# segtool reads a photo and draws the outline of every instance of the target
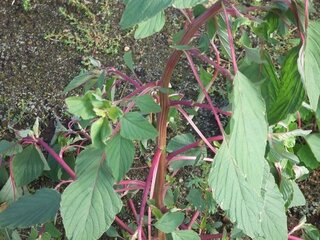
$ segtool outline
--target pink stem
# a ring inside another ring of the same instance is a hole
[[[154,156],[152,160],[152,164],[147,178],[146,185],[144,189],[141,205],[140,212],[140,219],[139,219],[137,231],[138,231],[138,239],[140,239],[142,238],[142,234],[143,220],[145,210],[147,201],[151,186],[153,177],[154,177],[154,174],[157,170],[162,150],[158,148],[156,151]]]
[[[192,226],[196,221],[200,214],[201,213],[197,210],[193,215],[188,225],[187,229],[190,230],[192,229]]]
[[[132,200],[133,199],[129,199],[128,202],[128,204],[137,222],[138,222],[139,219],[138,216],[136,209]]]
[[[201,90],[204,94],[207,101],[211,108],[213,114],[217,123],[221,133],[223,134],[224,133],[224,129],[219,117],[219,116],[212,102],[210,97],[203,84],[198,73],[191,57],[186,51],[185,53],[187,58],[190,66]]]
[[[143,187],[145,187],[145,182],[137,180],[123,180],[119,182],[115,185],[135,185]]]
[[[124,192],[129,191],[140,190],[144,189],[144,188],[140,186],[135,186],[137,187],[127,187],[119,189],[116,189],[115,192]]]
[[[68,174],[74,181],[76,179],[76,175],[75,173],[66,163],[49,145],[40,138],[38,140],[37,138],[37,143],[47,151],[58,163]]]
[[[9,162],[9,169],[10,179],[12,187],[13,193],[13,199],[15,202],[16,198],[16,186],[14,178],[13,170],[13,166],[12,161],[13,163],[13,157],[10,157]]]
[[[292,236],[294,235],[289,235],[288,238],[288,240],[304,240],[298,237]]]
[[[119,76],[124,80],[132,84],[137,88],[141,87],[142,83],[138,80],[133,79],[126,75],[120,71],[112,67],[108,68],[107,69],[107,73],[110,74],[115,74]]]
[[[309,23],[309,0],[305,0],[305,30],[307,30]]]
[[[200,235],[201,240],[210,240],[221,239],[223,236],[223,234],[208,234],[206,235]],[[229,240],[229,237],[228,238]]]
[[[177,106],[176,109],[178,109],[178,110],[185,118],[197,133],[204,142],[211,150],[214,153],[216,153],[216,150],[210,143],[202,133],[192,120],[184,110],[179,106]]]
[[[65,180],[61,181],[57,186],[56,184],[55,190],[57,190],[58,191],[63,184],[71,183],[75,180]]]
[[[238,71],[238,67],[237,64],[235,51],[233,37],[232,38],[232,33],[230,25],[229,18],[224,5],[223,4],[223,9],[225,17],[227,28],[228,35],[228,39],[230,47],[232,60],[233,64],[234,71],[235,75]]]
[[[128,225],[123,222],[120,218],[116,216],[115,219],[116,223],[122,228],[128,232],[129,234],[133,235],[134,233],[134,232],[131,228],[130,229]]]
[[[172,158],[169,162],[169,165],[171,162],[183,160],[185,161],[186,160],[196,160],[197,157],[195,156],[176,156]],[[213,159],[211,158],[204,158],[203,161],[212,162],[213,162]]]
[[[179,149],[178,149],[173,152],[169,154],[168,153],[167,159],[170,160],[175,156],[193,148],[195,148],[197,147],[201,144],[201,140],[195,142],[185,146]],[[208,138],[206,139],[210,142],[214,141],[218,141],[223,140],[223,136],[221,135],[217,136],[216,136]]]

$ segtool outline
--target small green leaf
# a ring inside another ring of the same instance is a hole
[[[36,179],[41,175],[44,169],[44,164],[42,159],[38,151],[34,145],[30,145],[24,149],[21,153],[16,154],[14,158],[12,163],[13,165],[13,173],[16,185],[19,186],[27,185],[27,184]]]
[[[110,169],[116,181],[120,181],[131,167],[134,158],[135,150],[134,145],[132,141],[122,137],[119,133],[118,135],[117,135],[107,142],[106,155],[107,158],[106,163],[107,165]]]
[[[22,188],[21,187],[17,187],[12,181],[13,180],[9,178],[3,187],[0,192],[0,203],[5,202],[9,203],[10,204],[18,199],[22,196],[23,192]]]
[[[132,51],[128,51],[130,52],[126,52],[123,57],[125,63],[128,68],[134,73],[134,64],[132,55]]]
[[[153,225],[158,229],[165,233],[169,233],[175,231],[177,227],[181,225],[184,219],[184,213],[178,212],[169,212],[165,214]]]
[[[90,135],[92,140],[92,144],[96,147],[104,147],[108,137],[110,136],[112,130],[109,122],[105,117],[101,117],[103,118],[100,118],[92,124],[90,132]]]
[[[306,240],[316,240],[320,239],[320,230],[314,226],[310,224],[304,224],[303,227],[303,239]]]
[[[204,210],[206,206],[206,202],[204,200],[202,196],[202,194],[201,190],[197,189],[191,189],[186,198],[186,200],[190,203],[198,210],[202,211]]]
[[[39,190],[33,195],[28,195],[21,197],[18,201],[11,204],[4,212],[0,213],[0,227],[2,228],[6,227],[11,228],[26,228],[34,225],[39,224],[45,223],[50,220],[53,220],[59,208],[60,200],[60,193],[55,190],[51,189],[44,188]]]
[[[93,110],[93,106],[91,102],[92,98],[91,92],[84,95],[86,96],[80,97],[70,97],[65,100],[68,108],[68,110],[70,113],[80,117],[85,120],[94,118],[96,115],[95,111]]]
[[[126,114],[120,119],[121,127],[120,133],[122,137],[132,140],[136,140],[153,139],[158,135],[157,131],[140,113],[136,112],[130,112]]]
[[[170,47],[175,49],[178,50],[183,51],[192,49],[194,47],[187,45],[171,45]]]
[[[134,98],[134,101],[136,105],[140,108],[141,112],[146,113],[157,113],[161,111],[161,107],[157,104],[151,96],[147,94],[140,96]]]
[[[201,4],[206,2],[209,0],[174,0],[173,2],[173,6],[176,8],[183,9],[187,8],[191,8],[199,4]]]
[[[163,27],[165,23],[165,15],[163,11],[160,12],[151,18],[139,24],[138,27],[135,32],[134,37],[136,39],[140,39],[148,37],[160,31]]]
[[[293,197],[291,203],[290,202],[289,208],[301,206],[305,206],[306,202],[305,198],[298,185],[296,182],[292,181],[293,191]]]
[[[129,0],[126,5],[126,7],[121,19],[120,24],[123,29],[125,29],[135,25],[153,17],[168,7],[172,4],[172,0],[147,1],[139,0]]]
[[[94,73],[87,71],[89,72],[83,72],[81,73],[72,80],[67,86],[64,90],[64,93],[66,93],[84,84],[90,80],[96,77],[96,74],[92,74]]]
[[[173,240],[200,240],[200,239],[199,235],[195,232],[191,230],[183,230],[179,231],[175,231],[171,233],[172,237]]]
[[[314,133],[316,134],[311,134],[305,137],[306,140],[311,150],[314,155],[314,156],[319,163],[320,163],[320,149],[319,145],[320,141],[320,134],[318,134]]]
[[[313,153],[308,145],[304,145],[298,150],[297,155],[302,163],[304,163],[306,167],[313,170],[318,168],[320,167],[320,163],[315,157]]]

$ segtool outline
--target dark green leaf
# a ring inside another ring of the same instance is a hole
[[[172,4],[172,0],[162,0],[154,1],[134,0],[129,0],[127,4],[124,12],[121,19],[120,24],[123,29],[128,28],[144,21],[153,17],[168,7]]]
[[[110,169],[116,181],[120,181],[125,175],[130,168],[132,164],[134,158],[135,150],[134,145],[132,141],[122,137],[119,133],[118,135],[117,135],[107,142],[106,155],[107,158],[106,163],[107,165]]]
[[[154,99],[149,95],[147,94],[133,98],[135,103],[143,113],[157,113],[161,111],[161,106],[160,108],[159,104],[155,103]]]
[[[206,207],[206,203],[202,197],[202,193],[201,190],[197,189],[191,189],[186,198],[186,200],[194,206],[197,210],[204,211],[205,207]]]
[[[132,53],[131,51],[127,52],[126,52],[123,57],[125,63],[128,68],[133,72],[134,72],[134,64],[133,60]]]
[[[181,225],[184,219],[184,213],[178,212],[169,212],[165,214],[153,225],[158,229],[165,233],[169,233],[175,231],[177,227]]]
[[[15,142],[10,142],[5,140],[1,140],[0,143],[0,156],[12,156],[16,154],[21,152],[23,149],[21,145]]]
[[[120,133],[122,137],[132,140],[138,140],[151,139],[155,138],[158,134],[156,129],[139,113],[137,112],[130,112],[126,114],[120,119],[121,127]]]
[[[22,188],[21,187],[17,187],[12,181],[13,180],[9,178],[3,187],[0,192],[0,203],[5,202],[6,202],[9,204],[10,204],[18,199],[22,196],[23,192]]]
[[[11,204],[10,207],[0,214],[0,227],[17,228],[26,228],[38,224],[45,223],[50,220],[53,220],[59,208],[60,200],[60,194],[56,190],[44,188],[39,190],[33,195],[28,195],[21,197],[18,201]]]
[[[13,168],[13,173],[16,185],[19,186],[27,185],[27,184],[36,179],[41,175],[44,169],[44,164],[42,158],[39,153],[39,152],[34,145],[30,145],[24,149],[21,153],[16,154],[13,160],[12,164]]]
[[[84,84],[90,80],[97,77],[97,75],[92,72],[88,72],[83,72],[81,73],[72,80],[67,86],[64,90],[64,93],[66,93]]]

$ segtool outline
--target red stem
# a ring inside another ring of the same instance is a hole
[[[74,181],[76,179],[76,175],[75,173],[67,164],[50,146],[40,138],[38,140],[37,138],[37,143],[47,151],[58,163],[68,174]]]
[[[292,236],[294,235],[289,235],[288,238],[288,240],[304,240],[298,237]]]
[[[192,229],[192,226],[196,221],[200,214],[201,213],[197,210],[193,215],[188,225],[187,229],[190,230]]]
[[[120,71],[114,68],[115,67],[109,67],[111,68],[107,68],[106,70],[108,74],[115,74],[119,76],[124,80],[132,84],[137,88],[141,87],[142,83],[137,79],[137,80],[131,78]]]
[[[130,229],[128,225],[123,222],[120,218],[116,216],[115,219],[116,223],[122,228],[128,232],[129,234],[133,235],[134,233],[134,232],[131,228]]]

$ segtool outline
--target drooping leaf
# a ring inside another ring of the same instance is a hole
[[[64,90],[64,93],[66,93],[84,84],[90,80],[99,76],[96,73],[88,71],[86,72],[82,72],[77,76],[68,84]]]
[[[306,202],[305,198],[298,185],[296,182],[292,181],[293,191],[293,197],[291,202],[289,206],[289,208],[301,206],[305,206]]]
[[[44,163],[41,156],[40,156],[39,152],[34,145],[30,145],[27,147],[21,152],[15,155],[12,162],[14,179],[17,186],[21,186],[26,185],[32,181],[38,178],[42,173],[44,169]]]
[[[173,240],[200,240],[200,239],[199,235],[195,232],[191,230],[181,230],[179,231],[175,231],[171,233],[172,237]]]
[[[6,183],[3,187],[0,192],[0,203],[5,202],[6,202],[9,204],[17,200],[22,196],[23,192],[22,188],[21,187],[17,187],[12,181],[13,180],[9,178]]]
[[[320,163],[320,134],[314,133],[316,134],[311,134],[305,137],[306,140],[311,150],[314,155],[314,156],[319,163]]]
[[[1,140],[0,143],[0,156],[12,156],[22,151],[23,149],[21,145],[15,142],[10,142],[6,140]]]
[[[77,180],[67,187],[62,195],[61,208],[61,214],[63,219],[63,223],[66,230],[66,234],[69,239],[85,240],[90,239],[98,239],[111,225],[114,220],[115,216],[120,210],[122,206],[121,200],[113,188],[114,181],[112,175],[107,167],[105,162],[106,160],[104,150],[98,149],[92,147],[88,147],[83,151],[81,152],[76,161],[76,168]]]
[[[53,220],[59,208],[60,200],[60,193],[55,190],[51,189],[44,188],[31,195],[26,195],[22,197],[17,201],[11,204],[11,206],[4,211],[5,212],[0,213],[0,228],[8,227],[9,228],[26,228],[38,224],[45,223],[50,220]]]
[[[191,8],[199,4],[201,4],[206,2],[209,0],[174,0],[173,2],[173,6],[180,9]]]
[[[122,137],[119,133],[118,135],[117,135],[107,142],[106,155],[107,159],[106,162],[107,165],[110,169],[116,181],[120,181],[131,167],[134,157],[135,150],[134,145],[132,141]]]
[[[259,224],[260,213],[262,206],[262,200],[259,194],[262,185],[265,162],[264,156],[267,138],[267,126],[264,103],[257,88],[242,73],[238,72],[234,80],[233,115],[231,121],[231,129],[230,140],[225,139],[215,158],[209,177],[209,184],[212,188],[214,193],[214,197],[227,214],[232,221],[237,223],[237,227],[250,237],[256,237],[262,234]]]
[[[129,0],[126,5],[126,7],[121,19],[120,24],[123,29],[125,29],[135,25],[153,17],[163,10],[171,5],[173,0],[162,0],[154,1],[134,0]]]
[[[134,64],[132,55],[132,51],[128,51],[130,52],[126,52],[123,57],[125,63],[128,68],[133,72],[134,72]]]
[[[120,119],[121,127],[120,133],[122,137],[132,140],[138,140],[151,139],[155,138],[158,134],[156,129],[139,113],[137,112],[130,112],[126,114]]]
[[[163,27],[165,23],[165,15],[163,11],[161,11],[151,18],[147,20],[140,23],[139,23],[138,27],[135,32],[134,37],[136,39],[140,39],[148,37],[160,31]]]
[[[315,157],[313,153],[308,145],[304,145],[298,150],[297,154],[301,162],[305,164],[305,166],[312,170],[316,169],[320,167],[320,163]]]
[[[90,131],[90,135],[92,140],[92,144],[96,147],[104,147],[108,137],[110,136],[112,130],[109,121],[104,117],[102,117],[100,118],[92,124]]]
[[[320,71],[320,46],[319,42],[320,36],[320,23],[315,21],[310,21],[309,26],[307,30],[307,36],[305,46],[302,47],[300,51],[299,62],[299,70],[302,77],[303,83],[307,93],[310,102],[311,108],[315,111],[317,110],[317,106],[319,101],[320,91],[320,83],[319,79]]]
[[[153,98],[150,95],[147,94],[133,98],[135,103],[143,113],[157,113],[161,111],[161,110],[160,106],[156,103],[155,102]]]
[[[169,233],[175,231],[177,227],[181,225],[184,219],[184,213],[180,212],[169,212],[165,214],[154,224],[155,227],[165,233]]]
[[[228,58],[229,59],[231,59],[231,52],[228,35],[226,22],[225,21],[225,16],[224,18],[223,14],[219,14],[216,18],[217,30],[217,34],[222,46],[223,52]]]
[[[94,118],[96,115],[95,111],[93,110],[92,99],[92,95],[91,93],[87,93],[82,97],[70,97],[65,100],[68,108],[68,110],[70,113],[80,117],[85,120]]]
[[[284,201],[271,173],[269,173],[269,168],[268,166],[265,174],[266,176],[265,184],[262,189],[263,203],[263,210],[261,216],[261,224],[262,230],[264,234],[264,238],[267,239],[282,240],[287,238],[287,219],[284,206]]]

